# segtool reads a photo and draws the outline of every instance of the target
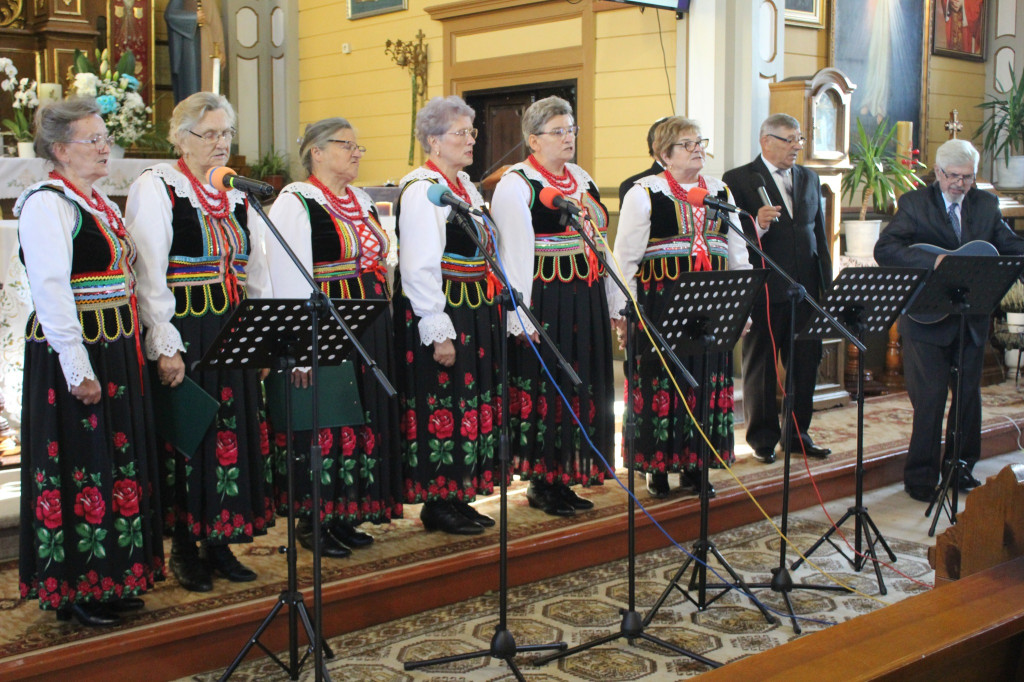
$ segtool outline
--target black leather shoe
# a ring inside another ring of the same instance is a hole
[[[171,570],[181,587],[189,591],[198,592],[208,592],[213,589],[211,572],[208,566],[201,558],[192,540],[173,540],[169,565]]]
[[[467,518],[458,512],[450,501],[434,501],[424,503],[420,516],[425,529],[429,531],[439,530],[446,533],[456,535],[478,535],[484,532],[483,526]]]
[[[527,490],[526,496],[530,507],[537,508],[550,515],[566,517],[575,515],[575,509],[566,501],[561,498],[553,487],[546,484],[539,484],[535,482],[531,482]]]
[[[805,452],[808,457],[823,459],[827,458],[832,452],[830,448],[823,447],[813,444],[807,444],[802,447],[798,442],[791,449],[791,453],[796,454],[803,452]]]
[[[89,627],[108,627],[117,625],[121,622],[119,617],[111,611],[106,603],[93,603],[77,603],[60,608],[56,612],[57,619],[61,621],[69,621],[73,617],[79,624]]]
[[[233,582],[248,582],[256,580],[257,574],[239,561],[233,554],[229,545],[215,545],[206,547],[206,558],[212,572]]]
[[[557,484],[553,489],[554,494],[558,495],[559,497],[576,511],[584,511],[593,509],[595,503],[578,495],[572,488],[567,485],[561,484]]]
[[[758,448],[754,450],[753,458],[765,464],[773,464],[776,460],[774,448]]]
[[[935,495],[935,486],[919,485],[905,484],[905,492],[913,499],[917,501],[930,503],[933,499]]]
[[[351,555],[351,550],[330,533],[326,525],[321,525],[320,556],[331,558],[345,558]],[[312,525],[310,519],[299,519],[296,525],[296,538],[299,544],[307,550],[312,551],[314,546],[313,541],[314,537]]]
[[[493,527],[497,524],[493,518],[482,513],[477,510],[471,505],[463,501],[455,500],[450,502],[454,509],[460,514],[470,520],[485,528]]]
[[[981,485],[981,483],[978,479],[974,478],[972,474],[968,472],[962,472],[958,480],[958,487],[960,491],[969,491]]]
[[[144,608],[145,604],[141,598],[129,596],[107,602],[109,609],[114,613],[121,613],[135,611]]]
[[[373,544],[374,540],[373,536],[359,530],[351,524],[343,521],[333,521],[325,526],[326,532],[338,543],[352,549],[359,549],[367,547]]]
[[[691,471],[687,470],[680,473],[682,485],[690,487],[699,495],[701,490],[702,479],[701,472],[696,470]],[[716,491],[709,479],[708,484],[708,497],[711,498],[715,497]]]
[[[659,499],[665,498],[669,495],[670,489],[667,473],[657,472],[646,474],[647,486],[647,490],[652,497]]]

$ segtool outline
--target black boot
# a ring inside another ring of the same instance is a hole
[[[351,555],[351,550],[328,532],[327,526],[322,524],[321,531],[320,551],[322,556],[330,558],[345,558]],[[314,536],[311,520],[307,518],[300,518],[296,525],[296,538],[301,546],[308,550],[312,551],[314,546],[313,540]]]
[[[212,571],[232,582],[248,582],[256,580],[257,576],[255,572],[242,564],[233,554],[229,545],[206,545],[206,561]]]
[[[670,490],[668,478],[668,474],[663,472],[655,472],[646,474],[647,486],[648,491],[652,497],[660,499],[668,496]]]
[[[373,544],[374,540],[373,536],[359,530],[350,523],[338,520],[335,520],[325,525],[327,532],[337,543],[353,549],[358,549],[367,547]]]
[[[595,503],[580,496],[567,485],[563,484],[555,484],[554,491],[559,497],[576,511],[584,511],[593,509]]]
[[[701,490],[702,478],[701,470],[685,470],[680,473],[681,485],[691,487],[695,493],[699,495]],[[708,497],[711,498],[715,497],[716,493],[714,486],[709,479],[708,484]]]
[[[559,495],[555,487],[549,484],[534,480],[530,484],[527,490],[526,496],[530,507],[537,508],[550,515],[566,517],[575,515],[575,509]]]
[[[190,539],[182,538],[175,536],[172,540],[171,555],[169,565],[179,584],[186,590],[197,592],[208,592],[212,590],[212,576],[209,568],[200,557],[194,541]]]

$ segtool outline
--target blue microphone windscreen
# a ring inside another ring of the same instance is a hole
[[[433,204],[437,206],[445,206],[442,202],[442,197],[446,194],[450,194],[451,190],[447,187],[438,183],[434,183],[428,188],[427,193],[428,200]]]

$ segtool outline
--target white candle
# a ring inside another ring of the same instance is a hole
[[[62,86],[57,83],[39,83],[37,89],[38,100],[39,99],[41,103],[52,101],[59,101],[62,97]]]
[[[211,89],[214,94],[220,94],[220,60],[218,57],[214,57],[212,61],[212,82]]]

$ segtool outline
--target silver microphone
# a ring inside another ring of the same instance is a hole
[[[762,202],[763,206],[768,206],[772,207],[774,206],[771,201],[766,190],[764,179],[757,173],[753,174],[754,183],[757,187],[757,192]],[[772,223],[778,223],[778,215],[772,219]]]

